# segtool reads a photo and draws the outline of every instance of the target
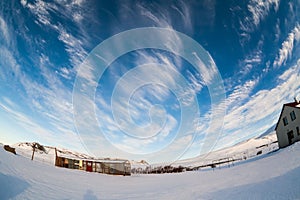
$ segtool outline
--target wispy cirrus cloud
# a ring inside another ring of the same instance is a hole
[[[188,4],[183,1],[178,1],[178,4],[180,5],[171,5],[171,7],[179,13],[182,18],[183,23],[186,29],[190,31],[193,31],[192,20],[192,15],[191,10]]]
[[[39,0],[31,4],[28,2],[23,4],[24,7],[29,9],[32,14],[36,17],[35,23],[39,25],[42,28],[49,28],[53,30],[58,33],[58,40],[64,43],[66,51],[69,55],[73,70],[65,68],[65,70],[68,70],[68,74],[75,73],[78,66],[84,59],[88,54],[85,48],[89,42],[88,34],[85,32],[84,25],[82,20],[85,16],[84,7],[85,1],[72,1],[68,2],[64,1],[52,2],[52,3]],[[73,26],[77,27],[76,36],[73,31],[69,30],[58,21],[53,19],[54,13],[60,13],[60,17],[64,20],[70,21]],[[61,75],[64,77],[66,74]]]
[[[15,80],[17,76],[18,77],[21,76],[22,73],[19,65],[14,57],[13,53],[7,48],[6,47],[2,47],[1,49],[0,47],[0,62],[1,66],[5,66],[7,67],[2,67],[1,74],[0,72],[0,77],[4,80],[8,81],[9,80]],[[13,73],[13,74],[11,73],[12,71]],[[15,75],[16,77],[13,76]]]
[[[299,82],[300,78],[300,74],[294,72],[298,72],[300,68],[300,59],[297,63],[278,76],[278,84],[273,88],[269,90],[260,90],[250,96],[250,98],[241,105],[232,108],[228,113],[225,118],[224,129],[229,134],[228,137],[225,134],[219,143],[219,147],[222,147],[222,145],[231,145],[237,142],[241,141],[250,137],[256,136],[271,127],[275,123],[277,122],[281,108],[284,103],[292,101],[293,96],[300,93],[300,86]],[[233,140],[234,137],[237,140]]]
[[[226,106],[234,105],[238,106],[238,104],[244,101],[246,96],[248,98],[251,92],[259,81],[262,76],[268,72],[269,64],[264,68],[263,72],[259,71],[260,72],[256,74],[252,72],[257,68],[260,68],[261,65],[264,65],[264,57],[262,48],[264,43],[264,39],[260,39],[257,45],[252,51],[245,55],[243,59],[238,62],[238,66],[237,71],[234,75],[224,80],[227,90],[228,95],[227,100]],[[251,78],[249,78],[249,74],[253,74]],[[238,102],[236,103],[229,103],[231,102]]]
[[[288,35],[284,42],[282,44],[278,54],[276,58],[273,63],[273,67],[279,67],[284,64],[286,64],[286,61],[292,56],[292,52],[294,48],[294,45],[298,43],[300,39],[300,26],[298,23],[294,28]]]
[[[259,79],[255,79],[253,80],[249,80],[244,83],[240,85],[235,86],[232,93],[229,94],[225,102],[227,109],[226,109],[229,113],[236,108],[241,106],[246,100],[250,98],[250,95],[257,83],[258,83]]]
[[[170,17],[168,16],[168,12],[159,12],[159,16],[158,17],[157,13],[153,13],[151,10],[146,7],[146,5],[141,4],[137,4],[138,9],[141,15],[150,20],[154,22],[156,26],[167,28],[172,27],[170,26],[171,24]]]
[[[8,43],[10,42],[10,39],[8,27],[6,23],[2,17],[0,15],[0,31],[1,29],[0,33],[4,39],[5,42]]]
[[[248,10],[251,15],[249,18],[249,16],[245,16],[245,18],[240,20],[240,29],[248,33],[251,32],[253,32],[268,15],[272,8],[276,12],[277,12],[279,8],[280,0],[268,0],[264,1],[256,0],[250,0],[247,6]]]
[[[251,0],[248,5],[248,9],[252,15],[252,19],[255,26],[258,26],[263,19],[267,16],[269,12],[272,8],[276,11],[278,10],[280,2],[280,0],[268,0],[264,1],[258,0]]]
[[[268,90],[266,89],[255,92],[253,90],[259,82],[259,79],[253,80],[249,80],[242,85],[236,86],[234,90],[227,98],[223,105],[219,106],[226,106],[227,113],[224,120],[223,133],[218,140],[216,145],[212,150],[216,150],[231,146],[237,143],[259,135],[268,129],[277,122],[281,109],[283,104],[292,101],[294,96],[300,93],[300,74],[294,72],[299,72],[300,68],[300,59],[298,62],[277,77],[277,83],[275,87]],[[198,132],[203,133],[208,129],[208,123],[212,113],[208,112],[199,120],[203,122],[197,128]],[[201,136],[192,146],[191,151],[197,152],[199,154],[200,150],[199,149],[205,142],[209,144],[209,141],[205,141]]]
[[[193,32],[193,21],[192,23],[193,15],[191,5],[181,0],[182,1],[170,2],[166,3],[166,2],[147,2],[137,1],[135,4],[127,2],[120,4],[119,13],[119,17],[121,21],[127,24],[131,24],[127,20],[132,17],[139,17],[138,23],[142,26],[152,26],[166,28],[171,28],[178,27],[178,30],[182,29],[183,27],[185,31]],[[204,7],[210,7],[208,8],[214,7],[214,3],[211,1],[206,1],[202,3],[205,4]],[[160,4],[165,4],[172,9],[167,9]]]
[[[252,37],[250,35],[258,29],[260,25],[267,17],[270,13],[271,12],[277,12],[279,8],[280,2],[280,0],[268,0],[264,1],[258,0],[252,0],[248,2],[247,6],[248,10],[245,12],[246,11],[241,11],[238,7],[237,12],[243,17],[238,17],[239,19],[239,29],[241,32],[240,36],[243,46],[245,41],[249,41]]]
[[[47,56],[41,54],[34,64],[41,74],[45,82],[41,83],[31,77],[30,72],[23,72],[22,65],[19,61],[18,53],[15,46],[13,46],[15,38],[11,37],[7,43],[12,44],[0,47],[0,66],[5,66],[0,68],[0,81],[3,81],[2,89],[3,89],[1,104],[2,111],[8,115],[15,119],[16,123],[25,129],[48,143],[51,144],[57,143],[57,135],[59,132],[59,138],[70,139],[70,148],[80,147],[80,141],[77,136],[74,129],[73,124],[71,97],[72,91],[64,85],[58,76],[54,72],[50,70],[53,65]],[[12,96],[8,91],[15,90],[19,92]],[[30,117],[33,114],[40,117],[34,118]],[[18,109],[18,104],[20,109],[20,107],[24,106],[23,110]],[[8,84],[12,81],[15,84]],[[10,96],[9,98],[5,96]]]
[[[23,130],[19,134],[26,134],[28,135],[17,136],[13,136],[16,137],[35,138],[40,141],[47,144],[55,144],[61,146],[65,146],[65,144],[58,142],[57,133],[55,132],[59,131],[59,136],[60,140],[69,140],[69,147],[75,149],[81,146],[79,139],[72,133],[69,128],[65,129],[59,126],[55,122],[55,126],[51,126],[45,127],[41,122],[36,120],[29,116],[27,112],[21,111],[20,108],[14,101],[7,97],[2,97],[2,101],[0,103],[0,109],[4,111],[6,115],[14,119],[17,123]]]

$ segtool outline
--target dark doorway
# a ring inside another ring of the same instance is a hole
[[[287,133],[289,144],[292,144],[292,140],[294,137],[293,130],[292,130]]]
[[[92,172],[92,161],[86,161],[86,171]]]

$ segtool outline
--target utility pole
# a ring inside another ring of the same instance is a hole
[[[32,146],[33,150],[31,161],[32,159],[33,161],[35,149],[36,148],[36,144],[33,144],[33,148]]]
[[[58,161],[57,150],[55,146],[55,166],[58,166],[59,162]]]

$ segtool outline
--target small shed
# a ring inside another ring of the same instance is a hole
[[[300,105],[299,101],[295,99],[295,101],[290,103],[284,104],[278,121],[275,128],[277,137],[278,139],[278,144],[280,148],[283,148],[292,144],[298,141],[300,141]]]

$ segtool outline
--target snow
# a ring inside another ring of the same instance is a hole
[[[101,162],[120,163],[122,163],[127,160],[124,159],[110,158],[95,158],[91,156],[73,151],[61,148],[56,148],[58,156],[59,156],[72,159],[89,160]],[[43,146],[45,150],[45,152],[41,151],[37,149],[35,150],[34,159],[35,160],[45,163],[53,165],[55,164],[55,147],[45,146]],[[17,153],[23,156],[31,159],[33,150],[32,147],[33,143],[25,142],[23,143],[19,143],[12,145],[16,150]],[[142,163],[136,162],[135,163],[142,165]]]
[[[275,130],[273,132],[263,137],[249,139],[249,140],[242,142],[234,146],[212,152],[206,155],[202,155],[198,157],[193,158],[184,160],[180,160],[172,164],[174,166],[179,166],[179,165],[187,167],[194,167],[201,166],[209,164],[216,163],[219,161],[243,160],[258,156],[257,155],[260,150],[262,155],[278,149],[277,136]],[[229,163],[224,165],[231,164]]]
[[[0,154],[0,180],[1,184],[0,191],[0,195],[1,199],[104,199],[300,199],[300,143],[298,142],[291,146],[274,152],[241,162],[230,168],[224,167],[220,169],[210,170],[204,170],[174,174],[145,174],[129,176],[116,176],[59,168],[54,166],[29,159],[19,155],[14,155],[5,151],[1,147]]]
[[[180,160],[174,163],[161,163],[149,164],[145,161],[136,161],[132,160],[130,161],[132,169],[136,169],[137,172],[141,172],[148,167],[152,168],[173,164],[171,165],[175,167],[182,166],[191,168],[206,165],[210,165],[219,161],[242,160],[251,158],[257,155],[258,150],[262,152],[261,154],[265,154],[278,149],[278,144],[276,143],[277,139],[276,133],[273,132],[263,137],[254,138],[238,144],[232,147],[209,153],[208,155],[204,155],[197,157],[189,159],[184,160]],[[55,161],[55,147],[44,146],[46,153],[38,150],[37,149],[34,155],[34,160],[35,160],[52,165],[54,165]],[[88,155],[68,150],[67,149],[57,148],[58,155],[61,156],[74,159],[79,159],[83,160],[87,159],[92,160],[97,159]],[[27,143],[18,143],[11,146],[16,148],[17,153],[27,158],[31,158],[32,154],[32,143],[25,142]],[[110,160],[112,162],[124,162],[124,160],[108,158],[97,158],[98,161],[106,161]],[[225,165],[232,164],[232,162],[222,164]]]

